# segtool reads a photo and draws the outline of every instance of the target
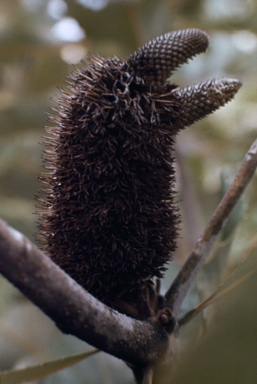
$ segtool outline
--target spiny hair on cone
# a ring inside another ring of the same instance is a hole
[[[86,63],[69,75],[67,89],[61,90],[54,116],[50,116],[51,126],[44,128],[49,135],[45,140],[44,162],[47,173],[40,176],[43,186],[40,197],[39,241],[44,249],[57,264],[94,296],[108,305],[137,318],[147,318],[153,314],[155,305],[160,306],[153,294],[153,279],[162,277],[175,249],[178,232],[179,215],[175,200],[174,183],[175,179],[173,147],[178,131],[211,113],[231,100],[241,85],[239,81],[228,79],[212,80],[180,89],[168,80],[176,69],[195,55],[205,51],[208,46],[208,36],[197,28],[168,33],[152,40],[141,47],[125,61],[116,57],[106,58],[90,55]]]

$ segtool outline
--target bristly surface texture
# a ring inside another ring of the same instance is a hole
[[[240,86],[237,80],[215,80],[183,89],[178,89],[166,81],[169,75],[180,65],[198,53],[205,51],[208,45],[208,38],[204,32],[192,29],[167,34],[149,42],[129,57],[127,61],[116,58],[105,59],[93,56],[69,77],[69,86],[57,100],[58,106],[56,115],[50,118],[53,124],[45,129],[51,136],[45,140],[45,166],[50,172],[39,176],[44,185],[40,199],[41,208],[39,224],[41,244],[48,253],[67,273],[92,294],[112,307],[117,307],[116,302],[121,300],[135,307],[140,307],[141,293],[154,277],[161,277],[175,249],[179,219],[175,202],[174,181],[174,156],[172,151],[176,135],[179,130],[214,111],[232,98]],[[139,313],[135,317],[145,317]]]

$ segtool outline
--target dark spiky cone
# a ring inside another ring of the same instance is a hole
[[[44,185],[41,198],[40,241],[53,260],[81,285],[99,299],[113,307],[122,301],[137,309],[136,317],[144,317],[139,308],[142,293],[152,278],[162,276],[166,265],[175,249],[179,218],[174,199],[174,160],[172,150],[176,134],[179,130],[210,113],[231,99],[241,84],[235,80],[217,80],[180,90],[166,82],[166,78],[181,64],[207,48],[209,38],[200,30],[186,30],[167,34],[156,39],[143,46],[125,62],[117,58],[105,59],[98,57],[91,57],[87,64],[70,75],[68,89],[62,91],[58,101],[57,115],[51,118],[53,125],[45,130],[52,136],[45,140],[45,167],[51,171],[40,176]]]

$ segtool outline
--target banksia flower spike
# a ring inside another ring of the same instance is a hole
[[[53,124],[45,129],[51,136],[45,140],[45,167],[51,171],[40,176],[43,185],[39,226],[40,242],[52,259],[94,296],[111,306],[138,318],[150,317],[155,310],[154,305],[159,305],[153,297],[152,279],[162,277],[175,249],[178,230],[179,216],[175,201],[174,183],[175,179],[173,147],[177,133],[183,128],[208,115],[232,99],[241,84],[236,80],[214,80],[180,89],[168,81],[169,76],[181,65],[197,54],[206,51],[208,44],[208,36],[197,28],[164,34],[142,46],[125,61],[115,57],[107,59],[91,56],[86,64],[72,73],[69,78],[69,86],[57,100],[58,106],[56,115],[50,118]]]

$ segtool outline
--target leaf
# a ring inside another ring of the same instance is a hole
[[[257,274],[257,256],[255,251],[251,254],[247,254],[246,256],[233,270],[224,280],[213,294],[201,302],[190,311],[183,316],[179,321],[180,325],[183,325],[187,323],[194,317],[203,310],[209,305],[215,301],[223,297],[229,293],[234,291],[241,285],[249,280],[253,275]]]
[[[48,362],[41,364],[29,367],[23,369],[11,370],[0,372],[0,384],[18,384],[39,379],[43,377],[54,373],[77,363],[84,359],[85,359],[98,352],[98,350],[94,350],[92,351],[86,352],[79,354],[69,356]]]
[[[257,359],[257,307],[256,303],[257,281],[256,277],[257,261],[256,249],[251,257],[236,270],[243,277],[248,274],[247,279],[244,283],[239,285],[216,306],[216,321],[212,322],[211,326],[207,332],[202,333],[201,338],[196,340],[197,344],[195,343],[188,344],[186,349],[181,353],[172,379],[166,382],[174,384],[197,384],[202,383],[215,384],[219,383],[234,384],[251,384],[256,383],[257,371],[257,367],[256,363]],[[237,282],[231,278],[232,285]],[[252,269],[252,277],[250,275]]]

